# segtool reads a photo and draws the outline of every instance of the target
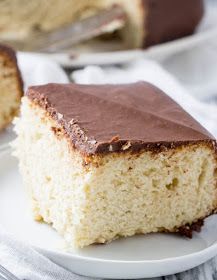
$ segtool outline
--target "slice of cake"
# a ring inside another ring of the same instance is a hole
[[[26,38],[36,31],[47,32],[97,13],[102,9],[107,8],[115,3],[121,5],[126,12],[128,20],[125,27],[118,33],[129,48],[138,48],[145,47],[172,40],[188,35],[192,34],[203,16],[203,0],[111,0],[55,0],[55,4],[53,0],[41,0],[29,1],[27,6],[26,0],[12,1],[10,0],[0,1],[0,38],[10,40],[18,39],[18,40]]]
[[[10,48],[2,45],[0,45],[0,130],[6,127],[12,120],[14,116],[18,113],[19,109],[20,101],[23,91],[23,86],[21,76],[17,64],[16,56],[14,51]]]
[[[22,101],[21,116],[16,122],[17,139],[15,145],[23,179],[31,200],[35,219],[44,221],[50,224],[62,235],[69,244],[78,247],[83,247],[93,243],[105,243],[122,236],[129,236],[154,232],[180,232],[191,237],[191,230],[198,230],[204,218],[215,212],[217,205],[217,144],[215,139],[196,121],[177,104],[159,89],[148,83],[139,82],[134,84],[118,85],[104,85],[52,84],[30,87]]]

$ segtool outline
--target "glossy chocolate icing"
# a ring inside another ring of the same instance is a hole
[[[97,85],[59,84],[51,84],[30,87],[26,94],[34,103],[38,104],[48,112],[63,128],[66,134],[70,139],[73,146],[86,155],[114,152],[121,152],[130,151],[137,152],[143,149],[150,150],[154,152],[187,144],[192,144],[204,142],[216,145],[213,137],[196,121],[176,103],[158,88],[146,82],[137,82],[137,83],[118,85]]]
[[[204,11],[204,5],[203,0],[142,0],[142,4],[145,11],[146,18],[145,23],[145,32],[144,47],[146,47],[157,44],[169,41],[189,35],[193,33],[198,24],[202,18]]]

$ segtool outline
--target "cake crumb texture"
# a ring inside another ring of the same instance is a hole
[[[198,221],[202,225],[201,220],[215,211],[217,207],[217,165],[216,152],[214,146],[206,141],[172,148],[156,153],[149,151],[141,151],[137,153],[113,153],[91,156],[87,165],[83,164],[84,158],[80,152],[73,148],[58,123],[49,116],[44,109],[30,101],[28,97],[24,97],[22,102],[21,117],[16,120],[16,132],[18,136],[15,142],[16,154],[20,162],[20,168],[31,202],[33,213],[37,220],[43,219],[47,223],[51,224],[65,239],[70,246],[77,247],[83,247],[95,243],[104,243],[109,242],[119,237],[123,237],[154,232],[179,232],[180,227],[183,231],[185,224],[189,227]]]

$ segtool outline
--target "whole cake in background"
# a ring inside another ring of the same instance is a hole
[[[15,142],[16,153],[25,185],[30,198],[35,219],[44,221],[52,225],[65,239],[70,246],[82,247],[95,243],[105,243],[118,238],[153,232],[178,232],[190,237],[193,230],[199,231],[204,219],[216,211],[217,207],[217,143],[215,138],[177,104],[159,89],[148,83],[139,82],[134,84],[118,85],[104,85],[52,84],[30,87],[22,101],[21,116],[16,122],[17,138]]]
[[[20,103],[21,97],[23,94],[23,85],[20,72],[18,68],[16,56],[15,52],[10,48],[6,46],[0,45],[0,131],[7,126],[17,114],[19,110]]]
[[[66,25],[82,18],[95,14],[100,10],[115,4],[121,5],[126,12],[128,19],[124,28],[117,33],[129,48],[137,48],[146,47],[175,39],[192,34],[203,16],[203,0],[78,0],[36,0],[32,1],[20,0],[6,0],[0,2],[0,38],[5,39],[24,39],[30,35],[35,31],[49,31],[64,25]]]

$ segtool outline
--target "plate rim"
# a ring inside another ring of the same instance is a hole
[[[133,264],[137,263],[142,264],[147,263],[157,263],[155,264],[171,261],[175,261],[179,260],[181,261],[187,257],[187,258],[191,258],[196,257],[203,254],[205,255],[210,251],[216,249],[217,249],[217,239],[216,241],[207,247],[198,251],[192,253],[179,256],[175,257],[164,258],[155,260],[136,260],[138,261],[132,260],[133,261],[127,260],[117,260],[103,259],[95,257],[92,257],[77,255],[73,253],[62,251],[50,249],[46,249],[42,247],[34,245],[30,243],[31,246],[37,250],[43,251],[54,254],[62,255],[66,257],[75,258],[80,260],[84,260],[95,261],[106,263],[116,263],[127,264],[131,263]],[[216,250],[216,254],[217,256],[217,252]]]
[[[217,35],[217,27],[213,27],[209,30],[203,31],[177,39],[167,42],[159,44],[143,49],[142,48],[121,50],[111,51],[107,51],[83,53],[79,53],[72,56],[72,52],[59,52],[54,54],[44,53],[36,53],[49,58],[55,61],[62,66],[66,68],[82,67],[90,65],[106,65],[115,64],[114,56],[120,56],[116,63],[121,64],[128,63],[134,59],[137,59],[143,57],[154,59],[158,59],[162,57],[167,57],[188,49],[190,49],[197,45],[202,43],[208,41],[213,38]],[[102,62],[101,60],[102,56],[107,57],[106,61]],[[92,61],[97,61],[94,63],[90,61]]]
[[[158,277],[180,273],[194,268],[205,263],[217,255],[216,248],[217,243],[197,252],[179,257],[167,258],[159,260],[133,261],[128,261],[106,260],[95,258],[74,256],[68,253],[60,253],[56,251],[51,250],[47,250],[34,246],[35,250],[59,265],[64,267],[72,272],[83,276],[92,277],[111,279],[136,279]],[[98,269],[94,270],[94,266],[100,267],[99,272]]]

